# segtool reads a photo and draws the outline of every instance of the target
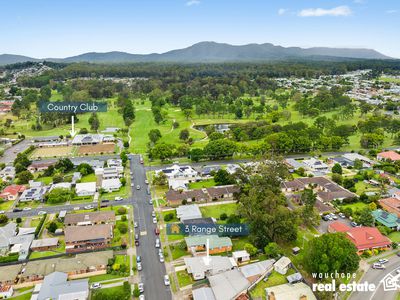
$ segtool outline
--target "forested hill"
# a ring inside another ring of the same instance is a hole
[[[102,53],[92,52],[65,58],[47,58],[42,60],[58,62],[81,62],[104,63],[151,62],[236,62],[269,61],[299,59],[310,60],[331,60],[358,59],[389,59],[391,58],[372,49],[354,48],[338,48],[316,47],[310,48],[288,47],[276,46],[269,43],[260,44],[234,45],[212,42],[200,42],[189,47],[181,49],[174,50],[159,54],[155,53],[149,54],[133,54],[115,51]],[[37,61],[42,59],[26,57],[15,55],[4,54],[0,56],[0,65],[30,61]]]

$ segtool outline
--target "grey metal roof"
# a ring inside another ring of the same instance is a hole
[[[201,287],[203,288],[195,289],[193,291],[193,299],[196,300],[215,300],[215,298],[211,288],[207,287]]]

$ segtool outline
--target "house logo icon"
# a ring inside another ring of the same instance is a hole
[[[382,284],[383,282],[383,287],[384,291],[393,291],[400,290],[400,274],[398,273],[395,275],[393,275],[389,273],[389,274],[384,277],[381,281]]]
[[[179,234],[181,233],[181,229],[179,225],[177,224],[171,224],[169,227],[169,233],[172,234]]]

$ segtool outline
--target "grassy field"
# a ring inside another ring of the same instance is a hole
[[[203,217],[212,217],[218,219],[222,213],[226,213],[228,216],[236,213],[237,205],[236,203],[227,203],[229,204],[225,204],[206,206],[200,207]],[[224,222],[222,221],[218,221],[222,223]]]
[[[187,270],[182,270],[184,271],[180,271],[176,272],[177,277],[178,281],[180,287],[183,287],[192,284],[194,281],[191,275],[190,275],[185,271]]]
[[[340,206],[344,209],[344,208],[348,208],[348,207],[352,209],[354,213],[354,211],[356,211],[361,210],[365,208],[368,208],[368,204],[361,202],[355,202],[357,203],[353,203]]]
[[[89,277],[89,283],[100,282],[102,281],[116,279],[121,278],[121,276],[120,275],[106,274],[101,274],[103,275],[98,275]]]
[[[400,232],[396,231],[394,232],[393,232],[388,235],[389,239],[393,242],[395,242],[399,243],[400,241]]]
[[[31,292],[29,293],[28,293],[21,295],[9,298],[9,299],[16,300],[30,300],[32,295],[32,292]]]
[[[287,273],[286,275],[281,275],[281,274],[274,271],[272,273],[266,282],[262,280],[262,281],[258,283],[255,287],[250,293],[254,300],[255,299],[265,299],[265,288],[266,288],[287,283],[286,276],[287,276],[292,274],[296,272],[292,269],[290,269]]]
[[[1,202],[0,205],[0,210],[4,211],[8,211],[11,207],[12,206],[14,201],[3,201],[5,202]]]
[[[89,174],[82,177],[80,181],[82,183],[92,182],[96,182],[96,176],[93,172],[92,174]]]
[[[216,185],[216,184],[213,178],[211,179],[205,180],[192,183],[189,183],[189,189],[196,189],[212,187]]]

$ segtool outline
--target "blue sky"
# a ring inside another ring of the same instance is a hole
[[[48,57],[64,57],[92,51],[102,52],[115,50],[136,53],[164,52],[173,49],[185,47],[200,41],[212,41],[239,44],[268,42],[279,45],[307,47],[318,46],[341,47],[360,47],[373,48],[387,55],[400,58],[400,1],[395,0],[159,0],[25,0],[2,0],[0,4],[0,54],[5,53],[20,54],[41,58]]]

